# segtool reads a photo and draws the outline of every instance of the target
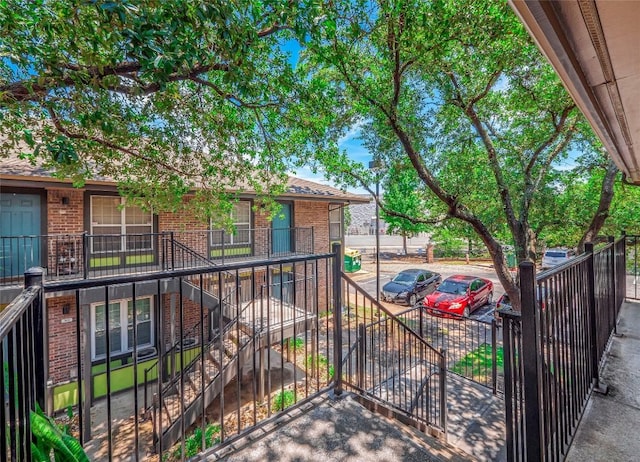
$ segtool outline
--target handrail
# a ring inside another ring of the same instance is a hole
[[[342,271],[342,277],[348,279],[349,283],[359,291],[360,291],[362,296],[372,303],[372,305],[384,312],[388,317],[394,319],[421,342],[425,346],[431,351],[437,355],[442,356],[442,353],[440,352],[423,339],[417,332],[410,327],[395,314],[390,311],[369,294],[365,290]]]
[[[202,262],[207,266],[218,266],[218,264],[212,261],[212,260],[201,254],[175,238],[172,232],[171,232],[169,237],[171,244],[178,248],[189,255]]]
[[[41,288],[40,286],[33,286],[25,289],[0,313],[0,338],[4,338],[15,325],[19,319],[26,311],[33,301],[39,296]]]
[[[149,382],[147,379],[148,373],[152,371],[154,367],[158,367],[160,361],[166,359],[169,355],[178,351],[178,347],[181,347],[183,340],[195,332],[196,328],[200,328],[201,324],[199,320],[192,328],[187,331],[181,339],[173,344],[168,350],[157,357],[154,363],[144,370],[145,386],[145,409],[150,408],[146,395],[146,390]],[[202,344],[203,349],[219,339],[219,335]],[[164,390],[172,388],[168,385],[175,385],[175,381],[179,380],[177,376],[170,380],[164,388]],[[199,358],[195,358],[186,366],[181,368],[180,374],[182,374],[189,369],[194,361]],[[220,301],[221,308],[225,304],[230,305],[225,300],[232,294],[228,294],[225,298]],[[226,328],[223,333],[223,334],[227,333]]]

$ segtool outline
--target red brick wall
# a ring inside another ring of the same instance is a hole
[[[180,319],[179,294],[162,294],[163,312],[163,319],[162,324],[165,346],[171,346],[171,296],[175,297],[175,329],[176,341],[180,336]],[[185,337],[193,337],[199,340],[200,334],[200,327],[196,328],[194,333],[190,331],[200,323],[200,305],[190,299],[183,297],[183,332]],[[209,311],[205,306],[204,311],[204,322],[205,342],[207,339],[209,328]]]
[[[189,247],[203,256],[207,255],[208,247],[207,249],[208,239],[207,231],[210,223],[197,217],[192,210],[183,208],[174,213],[172,212],[162,212],[158,214],[158,232],[164,232],[173,231],[175,240]],[[186,206],[192,198],[188,197],[183,199],[183,204]],[[180,260],[180,255],[176,254],[176,258]]]
[[[46,299],[48,319],[49,378],[53,381],[54,384],[66,381],[72,379],[72,369],[76,369],[74,375],[77,375],[76,322],[76,306],[75,295]],[[69,314],[63,314],[63,306],[69,305]]]
[[[308,201],[296,201],[294,204],[294,226],[304,228],[313,228],[314,240],[314,253],[321,253],[330,252],[329,235],[329,204],[324,202]]]
[[[47,234],[81,234],[84,230],[84,191],[76,189],[67,188],[65,189],[47,189],[47,210],[48,214],[47,221]],[[68,198],[70,202],[66,205],[62,204],[63,198]]]
[[[331,252],[331,247],[329,239],[329,204],[324,202],[304,201],[296,201],[294,207],[295,226],[300,227],[313,227],[313,249],[314,253],[326,253]],[[318,262],[318,270],[316,276],[318,280],[318,308],[321,313],[328,309],[328,302],[325,289],[328,282],[326,267],[326,262],[322,260]],[[315,288],[315,281],[312,286]]]

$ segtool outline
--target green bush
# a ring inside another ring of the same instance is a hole
[[[305,343],[303,338],[295,337],[294,337],[286,339],[283,343],[284,345],[291,350],[300,351],[304,348]]]
[[[272,410],[275,412],[281,411],[295,404],[296,400],[295,392],[292,390],[284,390],[275,395],[272,401]]]
[[[329,364],[328,360],[323,354],[319,354],[315,356],[315,366],[321,374],[325,370],[329,378],[333,378],[334,374],[334,368],[333,364]],[[306,368],[311,369],[314,365],[314,355],[309,355],[306,359]]]
[[[198,426],[192,434],[185,439],[185,458],[188,459],[194,456],[203,450],[202,446],[202,429]],[[220,442],[220,436],[221,428],[219,424],[208,424],[205,429],[205,448],[208,448]],[[182,447],[179,445],[171,454],[171,460],[181,460],[181,453]],[[169,460],[169,457],[166,453],[163,460]]]

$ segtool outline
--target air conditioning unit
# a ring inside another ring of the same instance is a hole
[[[143,360],[151,358],[157,356],[157,352],[156,348],[152,346],[147,346],[149,347],[145,347],[138,349],[136,355],[138,360]]]
[[[189,337],[182,339],[182,340],[181,344],[177,345],[176,348],[178,351],[182,348],[186,349],[196,345],[198,343],[198,339],[194,337]]]

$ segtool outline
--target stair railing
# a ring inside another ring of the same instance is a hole
[[[365,403],[385,407],[398,417],[424,431],[430,429],[446,439],[447,408],[446,403],[446,350],[438,351],[422,338],[416,331],[374,299],[360,286],[342,272],[342,330],[347,333],[347,347],[343,354],[343,385],[360,395]]]

